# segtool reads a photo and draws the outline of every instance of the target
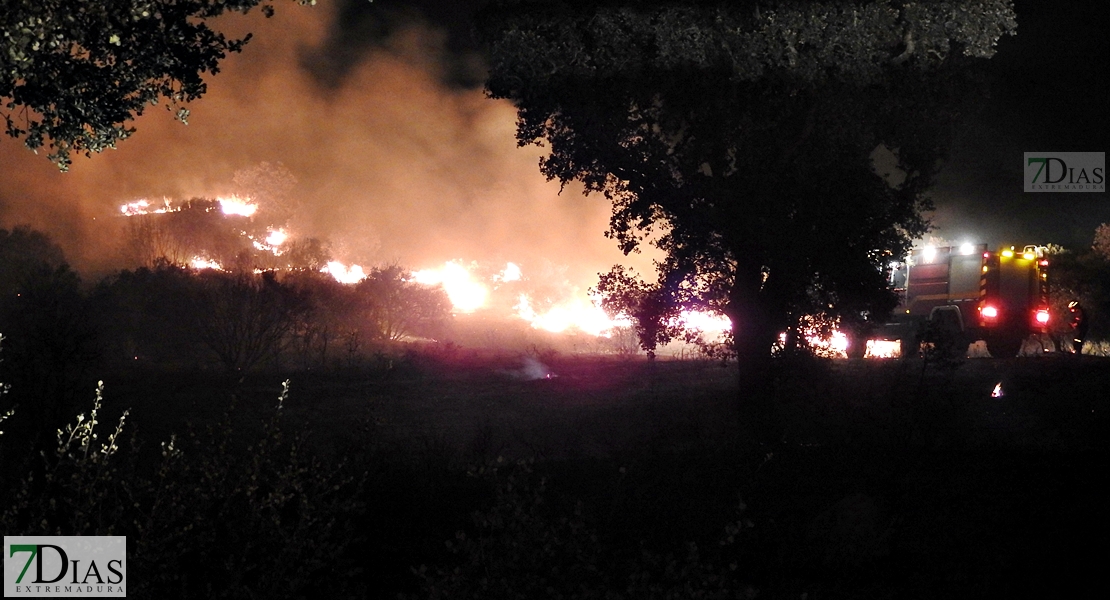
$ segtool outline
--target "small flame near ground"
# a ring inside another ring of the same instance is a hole
[[[1004,394],[1000,381],[993,389],[991,393],[991,398],[1000,398],[1004,396]]]
[[[881,340],[867,340],[864,358],[898,358],[902,356],[901,341]]]

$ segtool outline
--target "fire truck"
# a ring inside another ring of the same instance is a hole
[[[892,315],[891,322],[882,328],[882,339],[900,341],[903,356],[917,355],[922,341],[931,336],[963,348],[977,340],[984,340],[993,357],[1015,357],[1029,336],[1046,333],[1051,317],[1049,310],[1049,261],[1043,246],[1028,245],[1019,250],[1012,245],[997,251],[990,251],[986,244],[957,246],[916,248],[905,261],[891,264],[890,283],[900,297],[900,303]]]

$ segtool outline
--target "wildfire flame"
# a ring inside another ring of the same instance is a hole
[[[195,269],[207,269],[224,270],[221,264],[215,261],[201,257],[193,257],[190,262],[191,267]]]
[[[845,334],[834,328],[828,337],[822,337],[816,333],[805,333],[804,336],[810,348],[819,356],[834,358],[847,358],[847,351],[849,344],[848,338]],[[785,345],[788,335],[784,332],[779,334],[779,344]]]
[[[476,275],[478,264],[452,260],[439,267],[414,271],[410,280],[423,285],[442,286],[457,313],[471,313],[483,308],[491,308],[491,295],[502,294],[492,305],[504,307],[508,314],[525,321],[533,328],[556,333],[576,331],[599,337],[612,337],[616,328],[631,327],[632,319],[622,316],[612,317],[602,309],[598,297],[589,297],[577,290],[565,290],[561,300],[557,299],[544,308],[518,286],[504,286],[508,283],[526,281],[520,264],[509,262],[495,274]],[[733,329],[730,320],[725,316],[704,311],[683,311],[676,320],[688,330],[696,330],[710,337],[720,337]],[[228,216],[253,217],[260,207],[249,197],[230,196],[216,198],[221,212]],[[329,274],[342,284],[356,284],[368,276],[361,265],[331,261],[321,271]],[[283,253],[281,246],[289,240],[290,233],[282,228],[269,228],[265,238],[260,240],[243,233],[256,249],[279,256]],[[180,211],[164,198],[160,205],[145,199],[140,199],[121,205],[120,212],[127,216]],[[835,330],[827,340],[814,335],[807,336],[811,345],[827,355],[846,356],[847,337]],[[194,269],[223,269],[221,263],[203,256],[196,256],[189,263]],[[516,301],[509,310],[512,295],[516,295]],[[878,350],[871,350],[869,345],[870,355],[879,355]]]
[[[269,234],[266,239],[266,243],[272,246],[280,246],[288,239],[288,233],[283,229],[269,231]]]
[[[518,303],[513,307],[519,317],[530,323],[532,327],[559,334],[573,328],[594,336],[610,337],[614,328],[632,324],[628,319],[612,319],[596,302],[585,299],[574,300],[558,304],[543,313],[538,313],[532,306],[532,302],[528,295],[521,293]]]
[[[288,239],[288,233],[283,229],[274,230],[270,229],[264,243],[251,238],[253,247],[261,251],[266,251],[270,252],[276,256],[280,256],[283,252],[279,247]]]
[[[729,332],[732,328],[731,320],[726,316],[703,311],[696,311],[684,310],[680,314],[678,319],[681,325],[689,329],[694,329],[708,333],[715,333],[719,335]]]
[[[507,282],[520,281],[522,277],[522,272],[519,266],[516,263],[508,262],[505,269],[493,277],[494,281]]]
[[[346,284],[354,284],[367,278],[362,266],[355,264],[348,266],[341,262],[337,261],[331,261],[320,271],[332,275],[338,282]]]
[[[249,217],[255,214],[259,207],[249,198],[241,198],[237,196],[233,196],[225,198],[217,198],[217,202],[220,204],[221,210],[225,215],[235,215]]]
[[[897,358],[901,356],[901,342],[897,341],[883,340],[867,340],[864,358]]]
[[[455,309],[465,313],[472,312],[482,307],[486,304],[489,294],[489,290],[485,285],[474,279],[467,268],[455,261],[448,261],[442,268],[434,269],[427,269],[413,272],[412,277],[415,282],[427,285],[441,285],[446,292],[450,301]]]
[[[171,211],[168,200],[164,198],[162,207],[153,208],[151,203],[145,199],[140,199],[120,206],[121,214],[125,216],[132,216],[156,213],[165,213]]]

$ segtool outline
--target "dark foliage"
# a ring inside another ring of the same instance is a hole
[[[258,5],[269,16],[275,4],[269,0],[238,0],[158,2],[139,0],[114,0],[107,2],[71,2],[67,0],[5,0],[0,6],[0,102],[7,135],[20,138],[32,151],[44,146],[50,150],[49,158],[65,171],[73,153],[89,155],[114,146],[135,131],[127,124],[149,106],[164,102],[184,122],[190,113],[183,106],[206,92],[205,73],[218,73],[220,63],[229,52],[239,52],[251,36],[232,40],[209,26],[211,20],[227,12],[245,13]],[[313,4],[315,0],[300,0],[300,4]]]
[[[544,174],[565,183],[576,180],[613,201],[610,234],[627,253],[648,239],[667,253],[659,265],[656,298],[669,302],[699,300],[704,308],[724,312],[737,324],[734,340],[738,354],[755,359],[766,356],[776,335],[814,310],[858,321],[862,313],[880,316],[895,304],[881,273],[886,261],[905,252],[911,239],[926,230],[921,211],[930,206],[923,194],[948,148],[958,114],[974,106],[980,87],[970,57],[989,57],[998,38],[1016,27],[1010,2],[983,1],[964,9],[936,3],[909,4],[760,2],[739,4],[693,2],[496,2],[479,16],[479,31],[491,54],[490,95],[515,102],[520,144],[541,143],[551,149],[539,165]],[[904,177],[898,182],[876,171],[874,152],[886,148]],[[652,317],[667,313],[651,308]]]
[[[61,249],[44,234],[24,227],[10,231],[0,230],[0,333],[5,337],[2,380],[14,386],[6,402],[19,405],[25,423],[15,434],[23,441],[52,433],[57,424],[72,408],[82,386],[91,382],[90,369],[97,355],[96,330],[91,321],[91,310],[80,288],[80,280],[67,264]]]

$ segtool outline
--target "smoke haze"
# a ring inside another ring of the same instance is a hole
[[[450,259],[519,263],[528,277],[559,275],[581,288],[596,284],[596,274],[617,262],[631,263],[642,272],[651,270],[646,256],[624,257],[604,235],[610,205],[600,197],[584,198],[579,191],[545,181],[538,171],[539,147],[517,148],[514,136],[516,114],[511,104],[486,99],[480,89],[448,84],[441,61],[447,35],[416,20],[404,27],[395,27],[381,44],[361,50],[358,61],[344,54],[342,75],[321,76],[334,43],[334,9],[323,5],[312,8],[281,7],[271,20],[256,13],[222,21],[222,29],[229,34],[251,30],[255,35],[242,54],[228,57],[220,74],[208,79],[208,95],[188,107],[192,112],[186,127],[161,107],[153,107],[135,122],[138,131],[116,149],[88,159],[76,157],[69,173],[60,173],[44,156],[31,154],[17,139],[5,138],[0,145],[0,222],[5,228],[24,223],[47,232],[64,247],[69,260],[85,271],[102,272],[113,268],[119,240],[119,205],[137,199],[211,197],[235,192],[234,174],[265,162],[282,164],[298,181],[290,193],[300,207],[287,227],[292,236],[326,238],[338,260],[368,264],[396,263],[415,269],[438,265]]]

